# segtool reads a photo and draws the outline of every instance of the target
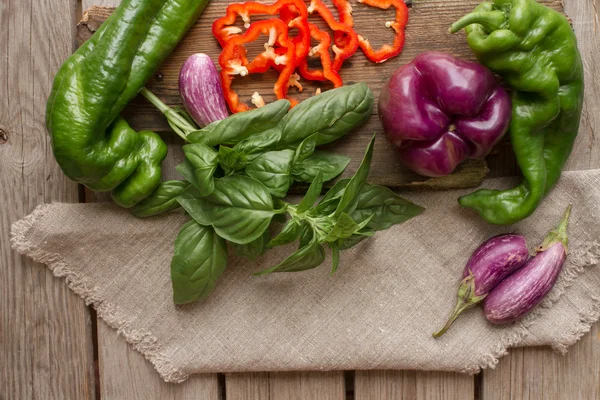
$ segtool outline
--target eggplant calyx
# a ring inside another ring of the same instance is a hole
[[[566,209],[564,213],[563,217],[558,225],[555,229],[548,233],[543,242],[536,250],[537,253],[542,252],[548,249],[558,242],[562,243],[567,253],[568,249],[568,240],[567,231],[568,223],[572,208],[572,204],[569,204]]]
[[[460,314],[466,310],[471,308],[479,303],[487,297],[487,293],[479,296],[475,295],[476,290],[475,285],[474,275],[470,272],[468,276],[462,280],[458,290],[457,302],[453,312],[447,321],[443,328],[433,334],[433,338],[439,338],[449,329]]]

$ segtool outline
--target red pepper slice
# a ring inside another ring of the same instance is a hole
[[[242,18],[247,29],[250,25],[250,17],[253,15],[279,15],[280,19],[288,25],[289,29],[298,28],[298,34],[292,38],[296,49],[296,59],[299,60],[307,56],[310,46],[310,33],[308,25],[308,15],[306,6],[303,0],[279,0],[271,5],[254,2],[250,2],[230,4],[226,10],[226,15],[214,21],[212,28],[213,34],[223,48],[229,39],[243,33],[240,28],[233,26],[236,22],[238,16]]]
[[[408,9],[403,0],[358,0],[359,2],[367,5],[385,10],[394,7],[396,8],[395,21],[386,21],[385,26],[394,30],[396,34],[394,40],[393,45],[384,44],[379,50],[374,50],[367,39],[359,34],[359,43],[360,47],[368,59],[377,63],[381,63],[400,54],[404,45],[405,37],[405,30],[408,20]]]
[[[332,0],[332,2],[336,8],[338,12],[339,16],[339,21],[344,24],[345,24],[353,29],[354,23],[352,13],[353,9],[348,0]],[[342,32],[334,32],[334,40],[335,44],[339,47],[345,47],[348,42],[348,37]]]
[[[308,56],[319,56],[321,60],[322,69],[318,70],[309,70],[307,59],[302,60],[298,68],[300,73],[305,79],[323,81],[327,80],[332,82],[335,88],[336,87],[342,86],[342,80],[338,73],[333,69],[329,49],[331,42],[331,38],[328,33],[319,29],[316,25],[309,23],[311,37],[319,41],[319,44],[310,50]]]
[[[296,51],[293,41],[288,38],[288,29],[287,24],[278,19],[253,22],[242,35],[236,35],[228,39],[219,58],[219,63],[222,69],[220,76],[225,98],[231,111],[235,113],[250,109],[245,103],[239,101],[238,95],[232,88],[232,82],[235,75],[245,76],[249,74],[266,72],[271,67],[277,65],[284,65],[274,86],[274,92],[278,99],[286,98],[291,75],[296,67]],[[258,39],[261,34],[266,35],[270,38],[265,46],[265,51],[255,57],[252,61],[248,62],[244,45]],[[286,53],[281,54],[284,48]]]
[[[355,53],[358,48],[358,36],[352,27],[336,20],[331,11],[321,0],[312,0],[308,8],[308,13],[311,14],[316,11],[334,32],[334,34],[342,35],[345,38],[343,48],[335,44],[331,47],[335,53],[332,69],[338,73],[344,61]]]

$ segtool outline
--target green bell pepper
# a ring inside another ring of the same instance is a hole
[[[453,24],[449,30],[453,33],[465,28],[469,45],[480,62],[501,76],[513,89],[512,99],[513,109],[510,136],[515,155],[524,178],[520,186],[507,190],[480,190],[459,199],[461,206],[474,209],[488,222],[496,224],[511,224],[528,217],[559,179],[563,167],[572,149],[578,130],[582,108],[584,87],[582,62],[573,31],[565,16],[532,0],[494,0],[481,4],[472,12]]]
[[[114,201],[124,207],[131,207],[151,194],[160,183],[161,175],[161,164],[167,153],[167,146],[157,134],[149,131],[135,132],[119,114],[136,95],[202,12],[209,0],[124,0],[121,4],[93,36],[68,58],[57,73],[47,105],[46,124],[51,137],[54,155],[64,173],[73,180],[97,191],[111,191]]]

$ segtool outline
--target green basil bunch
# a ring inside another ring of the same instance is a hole
[[[288,101],[281,100],[255,110],[237,114],[191,133],[187,138],[191,143],[184,146],[185,160],[176,168],[186,180],[163,182],[153,194],[133,209],[135,215],[145,217],[161,214],[181,206],[193,219],[183,226],[175,242],[175,251],[171,266],[171,276],[176,304],[190,303],[206,297],[212,292],[227,263],[228,247],[239,256],[254,260],[270,248],[298,241],[298,250],[277,265],[256,274],[300,271],[318,267],[325,260],[325,247],[330,247],[333,257],[332,274],[338,268],[340,251],[351,247],[378,231],[405,221],[422,212],[422,208],[403,199],[387,188],[366,183],[373,153],[374,136],[358,170],[352,178],[339,181],[318,201],[324,182],[333,179],[344,171],[350,160],[345,156],[317,150],[317,146],[336,140],[366,121],[370,114],[373,102],[372,92],[361,83],[332,90],[306,100],[288,112]],[[283,200],[293,182],[310,182],[308,192],[299,204],[291,204]],[[279,233],[271,239],[272,226],[278,223],[284,224]]]

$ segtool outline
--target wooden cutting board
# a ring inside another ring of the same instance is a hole
[[[488,158],[487,164],[485,160],[469,160],[461,165],[453,174],[446,177],[429,179],[417,175],[402,166],[392,146],[384,139],[382,127],[377,117],[377,100],[381,87],[396,69],[409,62],[419,53],[430,50],[447,52],[466,59],[474,59],[462,32],[452,35],[447,32],[451,23],[470,11],[478,4],[478,0],[415,0],[409,7],[409,21],[406,31],[406,42],[402,54],[381,64],[371,63],[360,50],[345,63],[340,75],[346,84],[363,81],[367,83],[373,92],[376,100],[372,116],[364,126],[325,148],[350,156],[353,160],[343,175],[348,176],[354,172],[359,164],[369,139],[374,132],[378,134],[369,182],[400,188],[442,189],[478,186],[488,173],[488,162],[492,170],[492,175],[504,175],[517,172],[508,141],[504,139]],[[224,15],[229,0],[212,0],[204,12],[179,45],[160,67],[154,77],[148,82],[147,87],[169,105],[180,106],[181,102],[178,89],[178,75],[183,62],[193,53],[206,53],[216,62],[221,50],[211,32],[212,21]],[[385,22],[394,18],[394,9],[383,10],[363,5],[354,0],[350,0],[354,10],[355,30],[370,40],[374,48],[393,41],[393,31],[385,26]],[[135,129],[149,129],[169,135],[169,129],[163,116],[143,99],[135,99],[123,113]],[[273,101],[272,88],[277,75],[273,72],[237,78],[233,86],[243,100],[249,103],[251,95],[257,91],[268,101]],[[112,12],[113,8],[93,7],[86,11],[77,28],[77,39],[80,44],[89,38]],[[312,82],[301,79],[304,89],[301,93],[291,87],[289,95],[301,100],[313,95],[318,87],[325,91],[331,87],[319,82]],[[557,10],[562,10],[561,0],[540,0],[545,4]],[[315,16],[309,19],[323,28],[324,26],[319,17]],[[249,57],[254,54],[250,48]]]

